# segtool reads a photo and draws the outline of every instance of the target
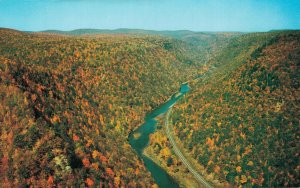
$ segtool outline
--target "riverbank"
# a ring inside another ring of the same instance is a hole
[[[159,187],[170,187],[175,188],[179,186],[175,180],[162,168],[154,162],[148,157],[143,154],[144,149],[148,147],[149,143],[150,137],[157,129],[156,125],[157,121],[156,118],[160,118],[163,114],[167,112],[176,102],[179,99],[187,92],[189,88],[186,83],[179,89],[181,90],[185,89],[184,92],[178,92],[172,95],[169,100],[164,103],[150,113],[145,116],[143,124],[132,132],[129,135],[128,139],[131,146],[136,152],[140,159],[143,160],[145,167],[150,171],[153,178]]]
[[[173,178],[177,180],[180,187],[205,187],[195,179],[193,174],[192,174],[175,154],[173,151],[165,133],[165,128],[163,124],[164,122],[164,118],[160,118],[157,126],[158,130],[151,136],[150,141],[150,145],[145,149],[144,154],[150,158],[156,163],[169,173]],[[186,150],[175,135],[176,144],[178,148],[180,148],[185,157],[190,163],[197,172],[198,172],[208,181],[215,187],[225,187],[229,185],[218,180],[216,175],[213,173],[208,174],[205,168],[198,163]]]
[[[131,146],[137,153],[139,157],[143,160],[146,167],[150,172],[156,183],[161,187],[203,187],[207,184],[210,188],[210,184],[205,181],[199,173],[196,178],[194,168],[190,169],[192,164],[194,167],[194,162],[188,165],[186,161],[176,155],[172,150],[172,146],[176,146],[171,144],[166,136],[166,128],[165,126],[166,114],[180,98],[182,98],[190,89],[187,81],[181,85],[179,92],[175,93],[163,104],[145,116],[145,122],[137,129],[130,134],[129,138],[129,142]],[[213,173],[205,178],[209,178],[212,182],[214,179]],[[205,174],[205,170],[203,167],[201,174]],[[195,170],[199,172],[199,168]],[[201,182],[197,177],[201,178]],[[156,124],[160,121],[159,125]]]
[[[164,116],[158,119],[157,131],[153,134],[150,137],[150,145],[144,150],[143,154],[149,158],[154,162],[165,170],[170,176],[176,180],[180,187],[186,187],[193,188],[204,187],[200,184],[199,184],[193,176],[179,159],[177,159],[177,157],[172,151],[172,149],[167,148],[163,151],[167,153],[170,153],[171,155],[167,157],[171,157],[173,165],[172,166],[168,166],[166,157],[161,154],[160,153],[155,146],[155,144],[153,141],[157,138],[162,138],[162,140],[167,140],[162,124]]]

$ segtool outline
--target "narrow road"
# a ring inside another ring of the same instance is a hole
[[[207,188],[213,188],[213,186],[208,183],[192,166],[190,163],[184,156],[180,150],[177,146],[175,141],[173,137],[172,136],[171,131],[169,125],[169,116],[171,112],[171,106],[170,108],[167,112],[165,118],[165,125],[167,136],[170,142],[173,147],[173,149],[175,153],[189,170],[194,176],[198,182],[199,182],[205,186]]]

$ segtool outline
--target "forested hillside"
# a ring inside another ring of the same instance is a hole
[[[171,114],[174,128],[174,134],[183,142],[185,147],[193,157],[205,168],[208,173],[212,173],[217,177],[233,185],[250,187],[252,186],[275,187],[300,185],[299,164],[299,142],[300,128],[299,124],[300,110],[299,71],[300,61],[300,33],[297,31],[255,33],[243,35],[232,40],[228,46],[216,54],[209,64],[213,67],[213,71],[204,75],[200,81],[193,85],[192,91],[180,102],[174,108]],[[159,141],[153,140],[153,145],[160,145]]]
[[[168,98],[172,93],[178,89],[180,83],[196,74],[195,62],[185,55],[185,45],[179,41],[157,37],[146,36],[104,35],[81,37],[73,37],[51,34],[34,34],[5,29],[0,29],[0,135],[0,187],[11,187],[36,186],[40,187],[55,186],[71,187],[88,186],[112,186],[147,187],[154,183],[151,177],[128,143],[127,138],[129,132],[141,124],[145,113],[157,106]]]
[[[134,29],[128,29],[124,28],[122,29],[111,30],[103,29],[78,29],[69,31],[51,30],[46,30],[41,32],[45,33],[56,34],[61,34],[75,36],[86,36],[100,34],[110,34],[112,35],[123,34],[135,36],[148,36],[146,35],[155,36],[166,37],[174,39],[178,39],[176,40],[185,42],[180,44],[185,46],[185,55],[189,57],[188,63],[200,62],[203,64],[207,62],[210,59],[215,56],[215,52],[221,50],[230,40],[239,36],[244,33],[238,32],[197,32],[188,30],[184,30],[168,31],[169,30],[161,31],[150,30]]]
[[[142,124],[145,114],[166,101],[179,87],[181,83],[199,77],[196,81],[190,82],[191,91],[174,106],[170,117],[174,135],[191,157],[204,167],[210,177],[220,180],[218,185],[253,186],[299,186],[299,133],[299,97],[300,31],[281,31],[262,33],[208,33],[185,31],[166,31],[162,32],[137,30],[116,31],[112,34],[95,34],[93,30],[75,30],[75,35],[70,36],[68,32],[49,31],[49,33],[26,33],[8,29],[0,29],[0,187],[102,187],[147,187],[156,186],[149,172],[128,143],[128,134]],[[163,129],[159,129],[150,139],[150,149],[146,151],[176,177],[188,172],[172,151]]]

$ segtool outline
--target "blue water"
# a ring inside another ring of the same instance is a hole
[[[150,172],[153,178],[158,186],[162,188],[175,188],[179,187],[176,181],[164,170],[149,158],[143,155],[143,151],[149,144],[149,135],[155,132],[156,126],[157,121],[154,119],[158,116],[163,114],[167,112],[169,108],[175,104],[185,93],[189,91],[189,87],[187,83],[181,85],[180,92],[177,93],[171,96],[169,100],[154,110],[150,113],[146,115],[144,124],[143,124],[136,130],[129,135],[129,142],[131,146],[137,153],[139,157],[143,160],[146,167]],[[134,138],[133,134],[137,134],[141,135],[137,138]]]

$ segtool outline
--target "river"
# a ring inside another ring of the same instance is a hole
[[[163,169],[143,154],[143,150],[149,145],[149,135],[155,132],[156,126],[157,121],[154,119],[158,116],[163,114],[167,112],[169,108],[173,106],[185,93],[189,91],[188,83],[183,83],[181,86],[180,91],[172,95],[169,100],[155,109],[150,113],[146,115],[144,123],[139,128],[132,132],[129,136],[129,142],[131,146],[137,153],[139,157],[143,160],[146,167],[150,172],[157,185],[162,188],[166,187],[170,187],[174,188],[179,187],[177,182]]]

